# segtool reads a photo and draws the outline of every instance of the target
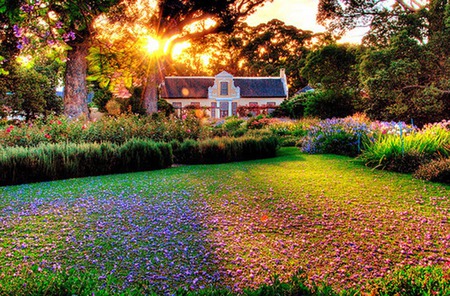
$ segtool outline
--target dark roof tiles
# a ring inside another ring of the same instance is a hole
[[[249,97],[286,97],[285,90],[281,78],[234,78],[235,85],[240,88],[241,96],[242,98]]]
[[[213,86],[215,79],[212,77],[167,77],[162,86],[162,98],[208,98],[208,87]],[[259,78],[235,77],[234,82],[235,86],[240,88],[241,98],[259,98],[282,97],[286,97],[286,92],[281,78]]]
[[[164,84],[162,88],[162,98],[208,98],[208,88],[214,84],[214,78],[204,77],[169,77],[165,79]]]

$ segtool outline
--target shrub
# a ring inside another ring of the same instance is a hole
[[[318,91],[312,92],[305,94],[304,111],[304,116],[317,117],[323,119],[335,117],[345,117],[350,115],[354,113],[354,108],[352,103],[353,97],[351,93],[345,92],[340,93],[332,90],[327,90],[325,91]]]
[[[329,119],[321,121],[316,124],[309,127],[307,135],[298,142],[299,148],[304,152],[314,154],[328,153],[351,156],[355,156],[360,153],[362,145],[370,140],[371,133],[367,123],[355,119],[351,117],[349,117],[342,119]]]
[[[132,115],[121,115],[116,117],[111,117],[105,116],[97,121],[86,122],[81,120],[69,121],[64,117],[59,117],[51,116],[47,119],[37,120],[32,123],[22,123],[15,125],[8,125],[0,126],[0,147],[17,146],[26,147],[35,146],[45,143],[58,143],[62,142],[81,143],[85,142],[92,143],[108,142],[121,144],[133,138],[167,142],[175,139],[179,141],[183,141],[187,139],[204,139],[210,137],[211,133],[210,128],[202,123],[202,121],[192,116],[188,116],[184,119],[173,117],[168,118],[162,115],[151,117]]]
[[[273,116],[277,117],[281,117],[286,116],[292,118],[301,118],[304,116],[305,104],[307,96],[306,92],[305,94],[300,94],[283,101],[280,105],[279,108],[274,111]]]
[[[255,117],[251,117],[247,122],[247,125],[248,129],[261,129],[266,127],[270,125],[271,124],[278,122],[278,119],[268,117],[261,115],[259,115]]]
[[[440,158],[442,159],[437,159],[425,164],[421,165],[414,173],[414,177],[424,180],[435,182],[439,182],[443,183],[450,184],[450,158]]]
[[[276,137],[271,136],[269,137],[255,138],[251,137],[233,138],[220,138],[210,139],[198,142],[191,140],[186,141],[182,143],[175,141],[171,143],[174,155],[175,162],[181,164],[204,164],[221,163],[272,157],[276,156],[276,151],[278,147],[278,142]]]
[[[0,185],[8,185],[79,177],[135,171],[158,169],[170,166],[173,162],[170,144],[158,143],[135,139],[133,139],[121,145],[109,143],[57,144],[47,144],[29,148],[15,147],[0,149]]]
[[[108,114],[112,115],[117,116],[123,113],[122,108],[122,106],[118,100],[119,99],[112,98],[114,99],[111,99],[106,103],[105,108],[107,110]]]

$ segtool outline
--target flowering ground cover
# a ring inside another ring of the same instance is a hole
[[[168,294],[178,289],[195,290],[203,287],[218,286],[240,291],[246,287],[255,287],[270,280],[275,273],[284,281],[301,269],[312,281],[327,282],[338,290],[353,287],[367,288],[368,281],[408,265],[436,265],[450,269],[450,186],[414,180],[411,176],[369,169],[344,156],[302,154],[295,148],[281,149],[278,158],[218,165],[182,166],[167,170],[87,178],[0,188],[0,287],[6,288],[9,283],[23,283],[36,274],[72,269],[95,276],[97,288],[116,292],[132,288]]]

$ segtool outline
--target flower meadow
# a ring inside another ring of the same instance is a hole
[[[145,172],[49,182],[0,188],[0,290],[12,282],[20,282],[19,291],[33,276],[70,270],[93,277],[96,285],[91,287],[92,293],[134,291],[138,294],[146,293],[171,294],[178,290],[197,291],[202,288],[217,287],[239,292],[272,282],[275,274],[283,282],[302,270],[310,283],[327,283],[338,291],[353,288],[370,292],[375,279],[390,275],[396,270],[412,266],[435,266],[443,269],[443,286],[450,275],[450,203],[448,186],[422,182],[405,175],[368,169],[342,156],[301,154],[296,148],[283,148],[277,158],[228,164],[183,166],[156,172]]]

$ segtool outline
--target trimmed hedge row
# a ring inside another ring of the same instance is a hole
[[[58,144],[47,144],[36,147],[27,148],[19,147],[0,149],[0,186],[71,178],[138,171],[161,169],[172,165],[172,152],[170,144],[134,139],[120,145],[110,143]]]
[[[181,143],[176,141],[171,142],[174,155],[174,162],[181,164],[207,164],[222,163],[255,159],[275,157],[278,146],[278,142],[277,138],[273,136],[257,138],[250,137],[236,138],[219,138],[202,141],[187,140]]]
[[[0,186],[91,176],[160,169],[170,167],[174,160],[180,164],[207,164],[237,161],[271,157],[275,157],[278,144],[277,139],[273,137],[265,137],[261,138],[221,138],[208,140],[200,142],[189,140],[181,143],[176,141],[170,143],[159,143],[148,140],[133,139],[121,145],[110,143],[92,143],[76,144],[72,143],[60,144],[47,144],[35,147],[20,147],[0,148]]]

